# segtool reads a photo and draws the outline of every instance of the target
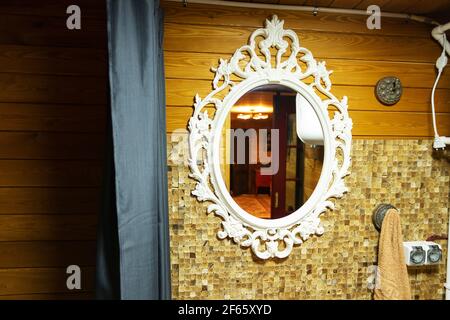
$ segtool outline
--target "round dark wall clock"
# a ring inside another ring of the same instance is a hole
[[[401,82],[399,78],[392,76],[388,76],[390,77],[385,77],[379,80],[376,86],[375,93],[378,100],[382,103],[386,105],[392,105],[396,104],[400,100],[402,93],[402,86]]]

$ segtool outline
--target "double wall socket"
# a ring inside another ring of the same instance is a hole
[[[405,261],[408,266],[413,266],[430,265],[439,264],[442,260],[442,247],[438,244],[433,242],[421,241],[410,241],[408,242],[404,242],[403,245]]]

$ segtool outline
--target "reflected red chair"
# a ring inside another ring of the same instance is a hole
[[[266,187],[270,189],[271,189],[271,175],[263,175],[261,174],[261,170],[262,169],[258,168],[255,173],[255,188],[256,194],[258,194],[259,188],[262,187]]]

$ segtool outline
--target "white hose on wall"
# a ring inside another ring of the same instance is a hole
[[[437,131],[435,111],[434,97],[436,88],[443,70],[447,64],[448,60],[446,54],[450,55],[450,44],[446,36],[445,32],[450,30],[450,22],[446,24],[438,26],[432,30],[432,34],[433,38],[437,40],[443,47],[443,50],[441,55],[437,61],[436,66],[438,70],[438,75],[432,90],[432,104],[433,126],[435,134],[435,140],[434,147],[442,148],[450,144],[450,137],[440,137]],[[446,300],[450,300],[450,241],[447,239],[447,271],[445,287],[446,291]],[[450,236],[450,215],[449,220],[448,233]]]
[[[432,34],[433,38],[437,40],[441,44],[443,48],[441,56],[438,59],[436,63],[436,67],[438,70],[438,74],[435,82],[432,89],[431,101],[432,113],[432,117],[434,133],[435,137],[433,147],[436,149],[442,149],[450,144],[450,137],[440,136],[437,129],[436,117],[435,106],[435,92],[439,81],[444,69],[448,62],[447,54],[450,54],[450,44],[446,36],[445,32],[450,29],[450,22],[445,25],[438,26],[433,29]]]

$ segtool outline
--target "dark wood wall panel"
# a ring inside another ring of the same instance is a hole
[[[0,268],[14,268],[31,267],[35,268],[42,267],[67,267],[68,265],[75,264],[82,266],[92,266],[95,262],[95,244],[91,241],[20,241],[18,242],[14,241],[12,242],[0,242]]]
[[[64,75],[93,76],[104,77],[107,68],[105,55],[103,49],[99,49],[63,47],[39,47],[12,45],[0,45],[0,65],[2,65],[2,72],[33,74]]]
[[[63,104],[40,104],[18,103],[0,103],[0,129],[11,131],[35,131],[68,132],[97,132],[104,133],[106,124],[106,104],[97,105]]]
[[[68,104],[105,104],[107,97],[105,83],[105,78],[65,76],[6,73],[0,73],[0,86],[2,89],[0,92],[0,102],[40,103],[45,104],[51,103]]]
[[[58,188],[52,187],[0,187],[0,214],[53,214],[58,215],[69,214],[91,214],[96,215],[100,207],[100,198],[99,200],[100,189],[97,187],[90,188],[84,187],[73,188],[73,187]]]
[[[2,298],[4,300],[58,300],[91,300],[95,299],[95,295],[93,291],[80,291],[82,292],[68,293],[64,292],[64,293],[37,294],[24,294],[14,295],[16,294],[8,295],[3,295]]]
[[[60,160],[0,160],[0,187],[95,187],[101,186],[102,161],[84,160]]]
[[[67,293],[66,282],[67,277],[66,268],[15,268],[11,269],[5,268],[0,270],[0,285],[3,295],[44,294]],[[84,267],[82,273],[81,291],[93,292],[94,276],[94,267]]]
[[[0,225],[9,227],[0,233],[0,241],[43,241],[76,240],[95,240],[96,222],[96,215],[37,215],[0,215]]]
[[[104,134],[74,132],[70,133],[52,132],[0,132],[0,159],[103,159],[102,151],[104,146]]]
[[[48,17],[55,17],[62,18],[61,12],[64,12],[69,5],[76,4],[82,8],[83,18],[93,19],[97,20],[106,18],[106,12],[104,2],[104,0],[76,0],[76,3],[72,0],[43,0],[39,1],[33,0],[2,0],[1,9],[3,14],[18,15],[26,15]]]
[[[107,71],[106,5],[104,0],[79,0],[75,2],[67,0],[1,0],[0,5],[0,289],[0,299],[93,299],[96,242],[97,218],[100,207],[104,155],[108,84]],[[66,267],[72,264],[82,267],[82,291],[71,291],[66,288]],[[74,3],[81,7],[81,30],[67,30],[66,25],[66,7]]]
[[[70,30],[66,28],[66,8],[61,8],[63,13],[56,17],[50,16],[24,15],[5,14],[0,10],[0,43],[10,45],[39,46],[87,48],[106,48],[106,42],[102,40],[106,35],[105,20],[100,19],[82,19],[82,28],[79,30]],[[46,2],[44,0],[38,2]]]

